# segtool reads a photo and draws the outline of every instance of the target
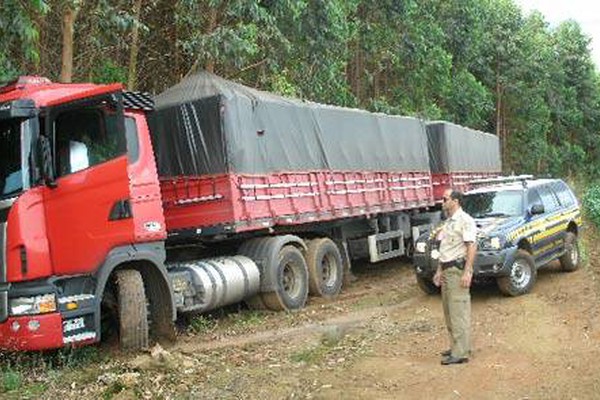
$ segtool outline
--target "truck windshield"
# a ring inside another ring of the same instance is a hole
[[[9,197],[22,191],[23,187],[21,140],[21,128],[23,121],[22,119],[0,119],[0,198]]]
[[[504,217],[519,216],[523,214],[523,192],[516,190],[507,190],[509,191],[485,192],[464,195],[462,206],[465,212],[475,218],[496,217]]]

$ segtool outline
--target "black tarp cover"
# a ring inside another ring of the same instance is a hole
[[[151,131],[155,145],[159,174],[163,176],[191,176],[224,173],[261,174],[273,172],[329,170],[348,171],[430,171],[425,124],[419,119],[370,113],[365,111],[324,105],[286,98],[252,89],[205,72],[201,72],[186,79],[156,97],[156,110],[151,119]]]
[[[427,124],[427,131],[431,169],[432,173],[443,173],[463,171],[468,172],[501,172],[501,164],[499,140],[496,135],[475,130],[458,125],[443,121],[435,121]]]

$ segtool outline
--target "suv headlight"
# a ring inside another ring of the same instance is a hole
[[[490,237],[484,237],[479,240],[479,248],[483,250],[498,250],[504,247],[505,243],[505,239],[503,237],[497,236],[492,236]]]
[[[28,297],[22,297],[10,299],[10,314],[15,316],[41,314],[53,312],[57,310],[56,302],[56,298],[54,294],[47,294]]]
[[[424,253],[426,250],[426,242],[417,242],[415,246],[415,251],[418,253]]]

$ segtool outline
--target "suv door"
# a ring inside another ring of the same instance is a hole
[[[561,252],[563,248],[564,235],[564,231],[560,217],[561,207],[556,195],[552,190],[549,184],[545,184],[536,188],[543,204],[545,212],[539,226],[539,232],[534,237],[534,257],[537,263],[542,264],[549,261]]]

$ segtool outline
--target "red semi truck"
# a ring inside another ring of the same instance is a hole
[[[124,349],[147,347],[150,335],[173,335],[173,322],[179,313],[202,312],[244,300],[253,307],[281,310],[301,309],[309,294],[333,298],[339,293],[352,258],[365,257],[377,261],[406,254],[417,234],[441,218],[436,210],[425,123],[418,119],[390,116],[282,98],[232,83],[209,74],[197,74],[153,99],[141,94],[125,92],[120,85],[57,84],[40,77],[24,77],[0,88],[0,349],[37,350],[92,343],[115,330]]]

